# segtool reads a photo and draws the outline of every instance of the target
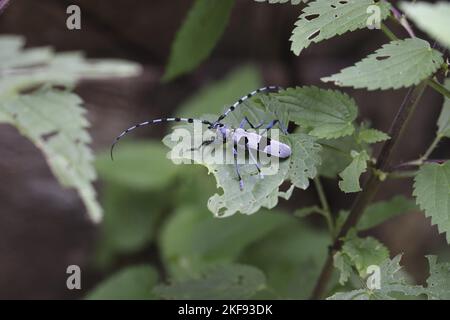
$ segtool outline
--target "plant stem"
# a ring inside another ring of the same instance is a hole
[[[395,171],[397,172],[392,172],[388,174],[388,178],[391,179],[408,179],[414,177],[417,173],[417,171]]]
[[[421,161],[423,163],[424,161],[428,159],[431,154],[437,146],[441,140],[443,136],[440,134],[438,134],[435,139],[434,139],[432,143],[426,151],[425,154],[418,160]]]
[[[404,28],[411,38],[415,38],[415,34],[411,26],[406,18],[404,14],[403,14],[397,9],[393,6],[392,5],[391,10],[394,16],[394,19]]]
[[[445,97],[450,99],[450,90],[449,90],[445,87],[433,79],[429,79],[428,81],[428,85],[439,93]]]
[[[392,41],[399,40],[399,38],[386,26],[383,22],[381,25],[381,29],[386,36]]]
[[[403,163],[396,167],[396,168],[400,167],[404,167],[413,166],[418,167],[422,165],[427,161],[431,154],[437,146],[442,139],[443,135],[438,133],[437,135],[425,152],[424,155],[419,158],[420,159],[413,160]]]
[[[322,213],[325,217],[331,237],[333,238],[334,236],[334,224],[333,219],[331,215],[331,211],[322,184],[319,177],[316,177],[314,180],[315,185],[319,198],[321,205]]]
[[[341,239],[347,234],[350,229],[356,225],[366,208],[371,202],[377,192],[382,181],[370,170],[369,176],[365,184],[362,192],[358,194],[351,208],[351,211],[339,232],[335,238],[330,250],[327,258],[312,294],[311,299],[319,299],[323,297],[326,292],[327,287],[333,271],[333,257],[335,252],[339,251],[342,245]],[[387,171],[390,164],[395,147],[399,141],[405,128],[406,128],[410,118],[417,106],[427,86],[427,80],[423,81],[413,89],[411,88],[405,98],[392,124],[389,132],[391,139],[384,142],[383,146],[377,159],[376,166],[376,170]]]

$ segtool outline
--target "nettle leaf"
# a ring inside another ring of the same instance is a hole
[[[181,279],[196,275],[212,265],[216,264],[231,263],[240,255],[243,250],[253,243],[258,242],[273,230],[281,228],[289,224],[291,220],[287,214],[264,210],[253,216],[236,215],[227,219],[216,219],[206,210],[197,206],[184,206],[176,211],[165,224],[160,235],[159,243],[164,263],[172,278]]]
[[[199,146],[202,141],[209,139],[216,134],[210,130],[206,133],[210,138],[204,136],[202,128],[187,124],[176,127],[172,134],[165,137],[163,141],[171,150],[169,157],[174,161],[189,160],[207,167],[213,174],[217,182],[217,187],[222,189],[224,193],[213,195],[208,202],[208,209],[218,217],[228,217],[239,211],[244,214],[253,214],[263,207],[271,209],[277,205],[279,196],[288,200],[293,190],[292,185],[286,192],[280,191],[281,184],[286,180],[291,180],[294,186],[304,189],[309,186],[308,179],[312,179],[318,173],[316,168],[320,163],[320,146],[315,142],[315,138],[301,133],[296,133],[285,136],[277,137],[277,139],[291,146],[292,154],[288,159],[277,161],[277,159],[273,160],[270,165],[261,167],[264,178],[260,177],[254,164],[248,161],[240,166],[240,172],[244,182],[244,189],[240,190],[232,152],[232,140],[223,145],[221,141],[197,151],[190,151],[195,146]],[[226,119],[228,125],[233,128],[237,128],[243,117],[241,113],[244,112],[253,118],[255,123],[259,123],[264,119],[268,124],[269,109],[273,105],[265,105],[262,98],[259,106],[266,108],[266,110],[256,107],[256,103],[249,102],[238,111],[231,113]],[[269,119],[275,119],[278,115],[272,114]],[[219,154],[220,161],[216,160]],[[215,116],[210,118],[215,120]]]
[[[444,136],[450,138],[450,99],[446,97],[445,96],[445,101],[440,115],[438,121],[438,135]],[[445,87],[450,90],[450,81],[448,78],[445,83]]]
[[[339,270],[339,282],[342,286],[343,285],[348,281],[354,272],[352,267],[352,263],[350,259],[347,255],[342,254],[341,252],[337,252],[333,257],[333,264],[336,269]]]
[[[344,243],[341,250],[334,256],[334,265],[341,271],[340,281],[341,285],[345,284],[352,272],[353,267],[358,271],[359,276],[363,278],[367,276],[368,266],[381,264],[385,259],[389,258],[389,251],[383,244],[373,237],[359,238],[355,229],[354,229],[349,232],[347,236],[343,239]]]
[[[225,164],[208,162],[213,156],[213,152],[221,151],[223,147],[221,142],[192,153],[189,149],[200,146],[201,142],[216,134],[210,130],[204,133],[202,128],[193,129],[196,127],[186,123],[185,125],[176,126],[174,131],[163,140],[166,145],[173,149],[168,156],[177,163],[184,162],[191,159],[195,163],[204,165],[209,171],[213,173],[219,187],[224,190],[222,195],[217,194],[210,198],[208,206],[215,215],[223,217],[232,215],[239,211],[246,214],[251,214],[257,211],[262,207],[273,208],[277,204],[279,196],[287,200],[293,192],[293,185],[286,192],[278,190],[284,180],[291,179],[296,186],[302,188],[308,188],[308,180],[316,175],[316,168],[320,163],[320,145],[316,144],[314,137],[299,133],[279,138],[292,146],[292,155],[288,160],[279,162],[279,169],[275,174],[265,175],[264,180],[260,178],[253,163],[241,166],[241,173],[244,178],[244,192],[240,191],[231,148],[229,144],[225,145],[225,159],[229,160]],[[194,97],[182,109],[184,115],[194,112],[196,115],[210,109],[215,112],[223,112],[224,107],[248,91],[243,79],[249,79],[255,83],[260,81],[254,70],[249,68],[243,68],[211,88],[204,91],[200,96],[207,96],[208,105],[202,102],[200,108],[196,103],[199,97]],[[230,128],[237,128],[245,115],[255,124],[263,122],[267,124],[274,119],[279,119],[287,126],[288,113],[280,105],[278,101],[262,94],[252,99],[248,100],[228,116],[224,121]],[[218,116],[210,116],[200,117],[214,121]],[[214,101],[217,96],[219,97],[218,103]],[[237,83],[241,84],[238,88]]]
[[[85,117],[85,110],[81,107],[82,101],[79,97],[66,91],[43,89],[30,94],[9,97],[0,102],[0,122],[11,124],[17,128],[21,134],[32,141],[43,153],[53,173],[63,186],[75,188],[83,201],[92,220],[98,222],[102,216],[102,210],[96,199],[96,193],[92,183],[96,178],[96,173],[93,164],[93,155],[88,145],[92,140],[87,131],[88,123]]]
[[[325,82],[333,82],[339,86],[348,86],[356,88],[366,88],[369,90],[384,89],[396,89],[416,85],[421,81],[430,76],[439,69],[443,62],[442,54],[438,51],[431,48],[429,42],[416,38],[392,41],[353,66],[343,69],[340,73],[327,77],[321,79]]]
[[[372,0],[317,0],[309,3],[295,24],[296,26],[290,39],[292,43],[291,50],[298,56],[303,49],[307,48],[311,43],[316,43],[354,30],[366,28],[373,25],[371,17],[379,11],[381,21],[389,16],[390,4],[384,1],[379,2]]]
[[[158,279],[158,275],[156,271],[153,267],[145,265],[138,265],[123,269],[114,274],[109,278],[102,282],[87,295],[86,299],[91,300],[152,300],[156,298],[152,291]]]
[[[416,198],[416,202],[425,213],[426,217],[431,217],[432,224],[436,224],[440,232],[446,232],[447,242],[450,242],[450,160],[442,164],[425,164],[421,166],[415,178],[414,189],[413,194]]]
[[[449,18],[450,14],[450,4],[442,1],[434,4],[422,2],[410,3],[402,2],[400,5],[401,9],[407,14],[408,18],[412,20],[417,26],[426,32],[432,37],[450,49],[450,22]]]
[[[0,94],[3,95],[17,93],[26,89],[31,88],[44,83],[57,85],[72,86],[80,79],[102,79],[114,77],[127,77],[136,75],[142,70],[138,64],[121,60],[113,59],[86,59],[82,52],[73,52],[55,53],[51,48],[47,47],[24,49],[25,42],[24,38],[16,36],[0,36],[0,49],[2,53],[0,56]]]
[[[0,38],[0,51],[1,49],[0,58],[1,58],[0,65],[1,69],[21,67],[22,66],[33,66],[49,62],[53,56],[53,52],[50,47],[46,47],[23,49],[25,45],[25,38],[20,36],[12,35],[2,35]]]
[[[346,193],[358,192],[362,190],[360,186],[359,179],[361,175],[367,170],[367,162],[370,158],[367,152],[363,151],[359,152],[352,150],[351,155],[353,159],[349,166],[344,169],[339,175],[343,179],[339,183],[339,188]]]
[[[315,178],[317,174],[317,168],[321,163],[320,153],[322,149],[320,145],[316,143],[316,139],[308,135],[299,133],[295,133],[288,136],[287,138],[290,142],[292,153],[289,164],[288,178],[295,187],[305,190],[309,187],[309,180]]]
[[[344,93],[338,91],[326,90],[315,87],[298,87],[296,88],[289,88],[271,96],[276,102],[278,109],[283,110],[289,114],[289,119],[305,129],[309,129],[308,134],[323,139],[331,139],[349,135],[353,133],[355,129],[353,123],[357,116],[357,106],[355,101],[350,97]]]
[[[231,265],[216,266],[205,272],[201,276],[173,283],[169,285],[160,285],[154,288],[154,293],[163,299],[178,300],[230,300],[247,299],[266,287],[266,280],[264,275],[261,271],[254,267],[236,264],[229,264]]]
[[[449,289],[450,285],[450,263],[437,263],[437,256],[427,256],[429,263],[430,276],[427,280],[427,284],[426,293],[429,299],[433,299],[450,300],[450,293]]]
[[[303,2],[304,3],[305,3],[311,0],[254,0],[257,2],[267,2],[270,4],[281,4],[290,3],[293,5],[297,5]]]
[[[409,284],[409,280],[401,269],[401,267],[399,263],[401,259],[401,255],[396,255],[392,260],[388,258],[379,265],[380,274],[379,275],[380,283],[380,288],[369,288],[365,286],[362,288],[346,292],[339,292],[326,299],[331,300],[392,300],[401,297],[415,297],[424,294],[424,287]]]
[[[399,215],[407,213],[418,209],[414,201],[403,196],[399,195],[385,201],[381,201],[373,203],[367,207],[357,225],[356,228],[361,231],[369,229],[375,227],[383,222]],[[350,211],[341,210],[336,221],[337,230],[342,226]]]
[[[231,0],[212,1],[206,0],[196,0],[189,12],[183,24],[177,33],[173,43],[169,60],[163,79],[164,81],[168,81],[191,71],[207,58],[215,46],[225,29],[233,6],[235,1]]]
[[[321,166],[319,168],[319,175],[329,178],[334,178],[348,166],[349,166],[353,159],[351,155],[351,150],[358,150],[362,147],[358,143],[353,135],[351,136],[347,136],[336,139],[326,140],[319,140],[320,145],[322,146],[322,150],[321,154],[322,162]],[[364,149],[368,152],[369,152],[369,149]]]
[[[357,137],[358,141],[367,143],[371,144],[380,142],[385,141],[390,139],[389,135],[383,132],[376,129],[368,128],[364,128],[358,132],[358,136]]]

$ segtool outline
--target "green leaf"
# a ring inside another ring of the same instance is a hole
[[[340,73],[327,77],[321,79],[325,82],[333,82],[339,86],[348,86],[356,88],[366,88],[369,90],[384,89],[396,89],[413,86],[430,76],[439,69],[443,62],[442,54],[438,51],[431,48],[428,42],[417,38],[411,38],[403,40],[392,41],[353,66],[343,69]]]
[[[257,216],[246,216],[238,215],[225,219],[218,219],[213,217],[205,210],[195,206],[181,207],[167,222],[162,230],[159,242],[164,262],[172,277],[177,279],[198,274],[210,265],[222,263],[232,263],[243,250],[251,244],[258,241],[272,231],[286,225],[290,222],[289,217],[278,212],[259,212]]]
[[[327,253],[327,248],[330,243],[330,238],[327,232],[309,227],[304,221],[290,217],[288,224],[274,230],[269,234],[246,249],[241,255],[239,259],[240,262],[253,265],[259,268],[266,274],[268,287],[274,290],[279,298],[286,299],[308,299],[319,276],[321,266],[325,261]]]
[[[298,56],[303,49],[307,48],[311,43],[315,43],[352,31],[365,28],[371,26],[370,18],[374,13],[375,10],[370,10],[371,6],[377,6],[380,10],[380,19],[383,20],[389,15],[390,4],[384,1],[378,3],[373,0],[348,0],[344,1],[336,0],[317,0],[309,3],[300,16],[295,24],[296,26],[290,39],[292,43],[291,50]]]
[[[407,14],[408,18],[412,20],[416,25],[442,44],[450,48],[450,22],[449,18],[450,14],[450,4],[442,1],[434,4],[422,2],[409,3],[403,2],[400,5],[401,9]]]
[[[0,38],[0,51],[1,49],[0,58],[0,69],[4,70],[8,68],[14,68],[28,66],[34,66],[50,62],[54,54],[52,49],[49,47],[45,47],[22,49],[25,45],[25,38],[13,35],[2,35]]]
[[[133,142],[125,142],[118,145],[115,149],[115,158],[112,162],[109,150],[99,155],[96,164],[97,169],[101,178],[107,182],[117,184],[135,190],[162,190],[168,187],[182,168],[173,164],[167,157],[167,150],[160,142],[154,141],[137,141]]]
[[[450,263],[437,263],[437,256],[427,256],[429,263],[430,275],[427,280],[427,284],[426,293],[429,299],[433,299],[450,300],[450,290],[449,292],[450,284]]]
[[[160,219],[171,200],[165,193],[167,191],[160,191],[160,193],[150,193],[147,191],[137,191],[124,186],[112,183],[108,183],[103,189],[102,202],[104,209],[104,220],[101,226],[101,234],[96,255],[96,266],[102,268],[110,267],[117,255],[126,254],[133,254],[144,248],[155,238],[155,235]]]
[[[361,231],[369,229],[374,227],[382,223],[387,220],[399,215],[407,213],[414,210],[418,210],[418,208],[413,201],[404,197],[405,196],[398,195],[386,201],[381,201],[373,203],[367,207],[357,225],[357,229]],[[349,213],[348,211],[340,211],[339,215],[337,219],[336,224],[338,227],[342,226]]]
[[[319,142],[322,147],[322,151],[320,155],[322,160],[322,164],[319,168],[319,175],[330,178],[334,178],[347,167],[351,163],[353,159],[351,155],[351,150],[358,150],[360,147],[355,138],[353,134],[352,136],[347,136],[336,139],[326,140],[320,140]],[[368,148],[366,151],[369,152]]]
[[[277,103],[278,109],[283,110],[289,113],[289,119],[299,125],[309,130],[307,134],[323,139],[331,139],[349,135],[353,133],[355,129],[353,123],[357,116],[357,106],[354,100],[344,93],[338,91],[326,90],[315,87],[299,87],[295,88],[289,88],[272,95]]]
[[[86,299],[91,300],[123,300],[127,299],[132,300],[143,300],[156,299],[152,291],[152,290],[156,283],[158,278],[158,274],[153,267],[145,265],[139,265],[126,268],[116,273],[106,280],[102,282],[93,290],[87,295]]]
[[[446,97],[445,96],[445,101],[440,115],[438,121],[438,135],[441,135],[450,138],[450,99]],[[450,81],[448,78],[445,82],[445,87],[450,90]]]
[[[193,70],[204,60],[209,56],[225,29],[235,0],[223,0],[219,1],[201,0],[196,0],[189,12],[186,19],[177,34],[173,43],[169,60],[163,79],[164,81],[168,81]]]
[[[253,267],[249,266],[234,264],[217,266],[205,272],[201,276],[173,283],[169,285],[158,285],[154,290],[155,294],[165,299],[176,300],[228,300],[247,299],[259,291],[265,288],[266,282],[264,274],[259,270]]]
[[[257,2],[268,2],[270,4],[280,4],[289,3],[289,2],[293,5],[297,5],[303,2],[305,3],[309,1],[310,0],[254,0]]]
[[[266,176],[262,179],[258,176],[253,167],[249,165],[241,166],[241,171],[244,181],[244,186],[243,191],[239,189],[238,179],[236,177],[236,172],[233,165],[219,165],[212,170],[217,182],[217,186],[223,190],[222,194],[215,193],[208,201],[208,208],[216,217],[228,217],[233,215],[238,212],[249,215],[254,214],[262,208],[272,209],[277,205],[280,194],[279,188],[284,181],[289,169],[288,162],[280,163],[278,174]]]
[[[390,139],[389,135],[381,131],[374,129],[369,128],[371,129],[363,129],[358,132],[358,136],[357,138],[359,141],[371,144],[388,140]]]
[[[182,125],[176,127],[172,134],[165,137],[163,141],[171,149],[170,158],[174,161],[193,159],[197,163],[207,167],[213,174],[217,182],[217,187],[223,190],[222,194],[215,193],[208,201],[208,208],[217,217],[228,217],[238,212],[245,214],[253,214],[263,207],[271,209],[277,205],[279,196],[285,199],[292,193],[290,188],[287,193],[279,190],[280,186],[287,178],[300,187],[305,188],[309,185],[307,179],[312,177],[316,172],[315,166],[319,164],[320,159],[317,155],[320,150],[320,146],[313,142],[314,140],[302,134],[292,134],[282,140],[286,143],[291,143],[292,155],[288,161],[271,162],[271,167],[263,166],[264,179],[259,176],[254,164],[247,162],[239,166],[244,182],[244,188],[240,191],[236,170],[234,164],[223,163],[224,159],[233,159],[232,151],[230,142],[223,144],[219,142],[196,152],[190,151],[193,140],[195,145],[200,145],[202,139],[206,140],[199,127],[196,131],[194,126]],[[212,151],[217,152],[224,152],[223,159],[217,161]],[[291,141],[298,141],[306,142],[302,146]],[[303,171],[293,173],[297,167]],[[264,173],[269,170],[274,170],[268,174]],[[301,154],[306,159],[300,159]],[[239,126],[235,123],[232,127]],[[180,142],[178,137],[182,137]],[[212,131],[208,132],[214,135]]]
[[[450,160],[442,164],[425,164],[421,166],[415,178],[414,189],[413,194],[416,198],[416,202],[425,213],[426,217],[431,217],[432,224],[437,224],[438,228],[441,233],[446,231],[447,240],[450,244]]]
[[[362,190],[360,186],[359,179],[362,173],[366,172],[367,166],[367,162],[370,158],[366,151],[362,151],[359,153],[353,150],[351,153],[353,159],[349,166],[344,169],[339,175],[343,179],[339,183],[339,188],[346,193],[358,192]]]
[[[343,240],[344,242],[342,248],[334,258],[335,265],[341,272],[340,282],[343,286],[350,275],[351,267],[355,267],[360,277],[364,278],[367,274],[368,267],[372,265],[380,265],[385,259],[389,258],[389,251],[385,246],[376,239],[371,237],[361,238],[357,236],[356,230],[352,229]]]
[[[278,196],[288,200],[293,190],[289,187],[288,192],[279,191],[279,187],[284,180],[291,180],[294,185],[305,190],[309,185],[308,179],[314,178],[317,173],[316,167],[320,164],[320,146],[315,141],[314,137],[301,133],[291,135],[280,138],[291,146],[292,154],[288,161],[282,161],[276,174],[265,175],[264,180],[259,177],[253,164],[241,166],[241,174],[244,179],[244,191],[239,190],[236,172],[233,164],[218,164],[209,162],[200,156],[212,157],[207,154],[222,148],[222,144],[204,148],[199,152],[188,151],[192,148],[192,140],[196,146],[206,139],[202,134],[202,130],[196,130],[190,125],[182,125],[176,127],[172,134],[164,138],[164,143],[172,149],[171,156],[172,160],[192,160],[207,167],[214,174],[219,186],[225,191],[222,195],[217,194],[210,198],[208,206],[215,215],[224,217],[232,215],[239,211],[246,214],[251,214],[257,211],[262,207],[272,208],[278,203]],[[287,115],[286,108],[280,107],[278,100],[260,95],[243,104],[240,108],[229,115],[225,120],[228,125],[233,128],[238,127],[245,114],[255,123],[260,123],[262,119],[267,123],[275,118],[282,119]],[[232,158],[230,146],[225,144],[228,159]],[[211,95],[221,91],[224,86],[218,90],[212,89]],[[194,104],[189,102],[189,110]],[[197,97],[192,100],[197,102]],[[186,133],[191,135],[190,139]],[[178,142],[181,136],[182,141]]]
[[[409,284],[409,280],[401,269],[400,263],[401,255],[396,255],[392,260],[388,258],[379,265],[380,269],[379,278],[380,279],[379,288],[368,288],[366,285],[365,287],[347,292],[339,292],[326,299],[331,300],[392,300],[397,298],[399,294],[403,297],[416,297],[424,293],[424,288],[421,286],[417,286]]]
[[[339,270],[340,274],[339,278],[339,282],[342,286],[343,285],[347,282],[353,273],[352,264],[352,262],[348,256],[339,252],[337,252],[333,257],[333,264],[335,268]]]
[[[102,216],[102,210],[96,199],[96,193],[92,183],[96,178],[96,173],[93,164],[93,155],[88,145],[92,140],[87,131],[88,123],[85,117],[85,110],[81,107],[82,101],[79,97],[66,91],[50,90],[40,90],[30,94],[10,97],[0,102],[0,122],[11,124],[19,130],[21,134],[30,140],[42,151],[51,170],[58,180],[63,186],[75,188],[83,201],[92,220],[96,222],[100,221]]]
[[[309,187],[309,179],[314,179],[317,174],[317,168],[321,163],[320,153],[322,149],[320,145],[316,143],[316,139],[308,135],[299,133],[295,133],[288,136],[292,152],[290,159],[288,177],[295,187],[305,190]]]
[[[85,59],[83,53],[79,52],[54,53],[52,49],[47,47],[24,49],[25,40],[21,37],[11,36],[0,36],[0,48],[2,52],[0,66],[0,86],[0,95],[13,94],[44,83],[67,86],[73,86],[79,79],[101,79],[115,77],[125,77],[137,75],[142,70],[138,64],[116,59],[103,59],[99,60],[91,59]]]
[[[267,175],[262,180],[257,174],[254,164],[246,164],[241,167],[241,173],[244,179],[244,192],[240,191],[234,163],[226,164],[211,163],[212,153],[222,148],[222,143],[212,145],[194,153],[189,150],[194,146],[196,147],[215,133],[211,131],[204,133],[201,129],[190,124],[176,126],[173,132],[164,138],[163,142],[172,150],[169,157],[176,163],[198,163],[208,168],[209,172],[213,173],[219,188],[223,189],[223,194],[216,194],[211,197],[208,203],[208,208],[217,216],[226,217],[234,214],[239,211],[245,214],[253,214],[262,207],[271,208],[275,207],[279,197],[286,199],[290,197],[293,189],[288,187],[288,192],[279,191],[280,185],[286,180],[291,180],[298,188],[307,188],[309,184],[308,179],[313,178],[317,173],[316,167],[320,164],[320,146],[316,143],[314,138],[304,134],[295,134],[279,138],[292,146],[292,155],[289,160],[280,162],[278,173]],[[259,82],[258,77],[253,69],[244,68],[193,98],[182,108],[182,115],[198,114],[208,111],[223,112],[223,105],[229,100],[228,105],[235,101],[244,92],[248,92],[244,83],[250,79],[250,83]],[[274,119],[281,119],[285,124],[288,117],[286,108],[280,107],[280,103],[275,99],[263,94],[245,102],[223,121],[231,128],[237,128],[244,116],[248,116],[255,124],[263,121],[267,124]],[[225,153],[228,159],[233,159],[231,147],[227,143]],[[219,116],[204,116],[203,118],[214,121]],[[214,109],[214,105],[221,108]],[[214,102],[217,96],[218,103]]]
[[[233,102],[257,88],[262,87],[262,82],[260,73],[254,66],[245,66],[239,68],[228,74],[225,78],[215,82],[202,89],[180,106],[177,110],[176,115],[194,117],[199,117],[205,114],[219,114],[225,111],[226,107],[231,105]]]

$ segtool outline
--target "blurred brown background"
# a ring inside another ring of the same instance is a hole
[[[184,0],[94,0],[74,1],[52,0],[12,0],[11,4],[0,17],[0,33],[25,35],[28,46],[54,46],[58,51],[71,50],[84,50],[89,57],[115,57],[138,61],[144,66],[144,72],[140,77],[125,80],[81,83],[76,90],[85,100],[92,126],[93,146],[96,151],[107,148],[114,137],[129,124],[148,118],[169,115],[185,99],[198,89],[214,80],[221,78],[236,67],[249,63],[256,65],[263,73],[265,83],[285,86],[294,85],[322,85],[319,79],[353,63],[386,42],[385,36],[379,31],[362,30],[312,46],[298,58],[290,52],[289,37],[301,8],[296,6],[259,4],[251,0],[237,0],[228,28],[212,56],[193,73],[166,85],[159,82],[175,34],[192,2]],[[74,191],[61,188],[50,172],[40,152],[12,127],[0,124],[0,298],[78,298],[104,276],[88,267],[99,230],[88,221],[81,202]],[[411,274],[421,282],[427,273],[424,254],[437,253],[446,248],[445,240],[421,213],[396,218],[373,232],[388,245],[393,255],[405,251],[404,262]],[[429,89],[398,148],[397,161],[414,159],[425,150],[432,139],[442,100],[436,93]],[[359,102],[360,117],[370,119],[376,128],[386,131],[405,94],[406,90],[367,93],[361,90],[345,90]],[[66,290],[66,267],[71,264],[82,265],[83,287],[81,291]],[[69,4],[79,4],[82,11],[82,31],[70,31],[66,29],[66,9]],[[325,185],[335,209],[348,206],[353,198],[338,192],[336,181],[326,180]],[[387,182],[377,198],[388,198],[396,192],[411,196],[410,181]],[[304,196],[292,198],[289,207],[301,206],[315,199],[314,192],[304,192]],[[449,156],[449,142],[442,144],[435,154],[436,158]],[[158,137],[162,136],[163,128],[154,128],[137,134]],[[395,29],[399,34],[403,34],[402,29]]]

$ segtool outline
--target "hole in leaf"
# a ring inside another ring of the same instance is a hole
[[[385,60],[391,57],[389,56],[378,56],[377,55],[376,60],[380,61]]]
[[[310,14],[312,15],[308,15],[304,17],[306,20],[311,21],[319,17],[321,15],[317,14]]]
[[[308,37],[308,40],[312,40],[319,36],[320,32],[320,30],[318,30],[312,34]]]
[[[218,210],[217,215],[219,216],[223,216],[226,210],[226,208],[224,207],[222,207]]]
[[[42,139],[47,142],[49,139],[57,134],[57,131],[52,131],[52,132],[42,135]]]

